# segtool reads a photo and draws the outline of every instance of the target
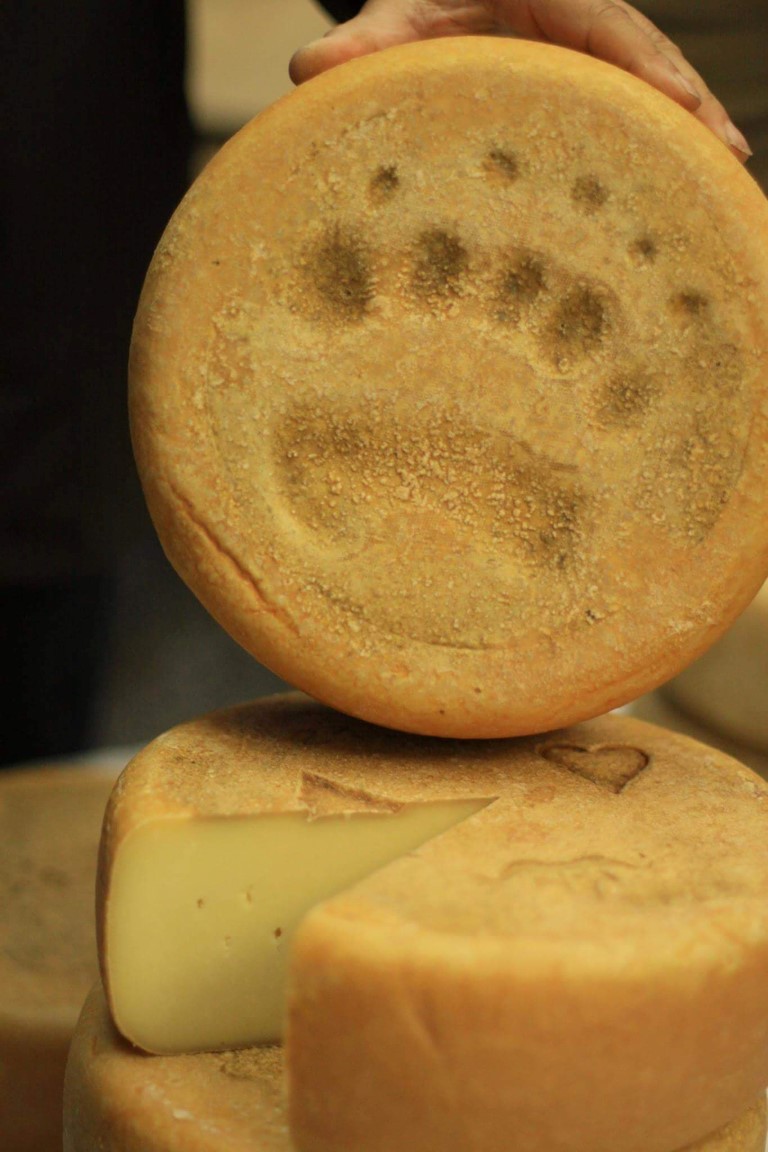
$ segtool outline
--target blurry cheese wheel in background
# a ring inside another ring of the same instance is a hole
[[[62,1087],[67,1051],[80,1010],[97,971],[94,920],[94,895],[97,851],[103,813],[113,781],[112,773],[91,768],[33,768],[0,772],[0,1148],[9,1152],[58,1152],[61,1146]]]
[[[161,241],[140,301],[132,351],[132,430],[148,503],[167,554],[209,610],[253,654],[290,682],[344,711],[392,727],[438,735],[491,737],[547,730],[612,708],[666,680],[714,640],[754,594],[768,571],[768,205],[755,183],[712,133],[646,83],[582,54],[512,39],[471,37],[402,46],[343,65],[304,85],[247,126],[216,156],[185,199]]]
[[[691,1143],[743,1111],[768,1081],[768,784],[716,751],[626,717],[608,717],[526,740],[466,741],[418,737],[372,727],[294,694],[266,699],[183,724],[149,745],[124,771],[105,816],[97,904],[102,965],[115,1024],[130,1041],[163,1053],[241,1046],[280,1038],[285,1010],[285,969],[293,963],[288,1059],[295,1079],[297,1129],[335,1152],[438,1148],[446,1152],[510,1152],[599,1152],[659,1152]]]
[[[102,991],[98,986],[87,1000],[70,1053],[65,1090],[64,1152],[223,1152],[293,1152],[288,1133],[284,1093],[282,1048],[273,1045],[236,1051],[175,1056],[150,1056],[130,1047],[113,1027]],[[765,1152],[766,1098],[762,1096],[733,1122],[691,1146],[684,1152]]]
[[[761,752],[741,744],[706,725],[706,717],[700,721],[678,707],[663,690],[658,690],[631,703],[622,711],[627,714],[690,737],[702,743],[719,749],[768,780],[768,752]]]
[[[666,695],[702,724],[738,742],[768,754],[768,584],[764,584],[751,604],[721,639],[693,664],[665,686],[663,690]]]

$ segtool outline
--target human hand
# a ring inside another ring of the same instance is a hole
[[[623,0],[368,0],[356,17],[334,28],[324,37],[300,49],[290,61],[290,76],[297,85],[340,63],[396,44],[444,36],[474,34],[507,34],[562,45],[610,62],[641,78],[676,101],[709,127],[742,162],[752,154],[748,144],[727,113],[677,47],[645,16]]]

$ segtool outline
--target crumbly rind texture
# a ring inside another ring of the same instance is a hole
[[[429,1146],[455,1152],[470,1146],[478,1152],[661,1152],[695,1142],[747,1107],[768,1078],[768,911],[765,900],[768,793],[764,781],[718,752],[629,718],[608,717],[561,732],[510,743],[509,778],[497,801],[444,835],[309,913],[295,936],[290,979],[287,1040],[293,1137],[301,1152],[418,1151]]]
[[[232,1052],[166,1057],[143,1054],[126,1043],[112,1026],[102,989],[97,985],[85,1004],[70,1052],[65,1085],[64,1124],[64,1152],[194,1152],[292,1152],[286,1122],[282,1077],[283,1065],[281,1049],[269,1046]]]
[[[97,986],[89,996],[76,1031],[67,1068],[64,1121],[64,1152],[205,1152],[219,1152],[224,1145],[231,1152],[293,1152],[287,1128],[282,1049],[270,1046],[233,1052],[166,1057],[149,1056],[131,1048],[113,1029],[102,990]],[[745,1114],[691,1147],[690,1152],[764,1152],[766,1103],[764,1095]]]
[[[151,512],[168,556],[209,610],[241,644],[290,682],[344,711],[394,728],[448,736],[505,736],[547,729],[603,712],[667,679],[710,644],[752,597],[768,571],[767,487],[768,207],[757,186],[713,135],[657,91],[617,69],[564,49],[500,39],[458,38],[396,48],[340,67],[308,83],[250,124],[215,158],[182,204],[157,250],[139,306],[131,357],[131,415],[136,454]]]
[[[67,1053],[80,1009],[97,970],[93,917],[93,894],[101,819],[113,781],[108,774],[82,768],[34,768],[0,773],[0,993],[0,1147],[19,1152],[48,1152],[60,1148],[62,1089]]]

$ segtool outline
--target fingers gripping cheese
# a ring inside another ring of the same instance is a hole
[[[288,1133],[281,1047],[270,1045],[232,1052],[169,1056],[148,1056],[125,1044],[112,1025],[101,988],[96,988],[85,1005],[70,1053],[65,1090],[64,1152],[205,1152],[294,1152]],[[736,1119],[684,1152],[764,1152],[766,1123],[765,1094]]]
[[[149,746],[126,770],[109,807],[102,844],[99,911],[102,967],[115,1022],[130,1040],[157,1051],[223,1046],[276,1036],[282,1019],[284,952],[295,936],[289,1042],[296,1133],[302,1149],[453,1148],[471,1130],[473,1149],[512,1152],[659,1152],[691,1143],[739,1114],[768,1081],[768,787],[753,774],[716,752],[638,722],[612,717],[526,740],[468,742],[415,737],[376,729],[293,695],[264,701],[183,725]],[[274,846],[290,827],[290,853],[283,856]],[[334,890],[347,892],[310,912],[311,904]]]
[[[639,79],[579,53],[510,39],[470,37],[403,46],[343,65],[303,86],[246,127],[208,166],[171,222],[149,271],[136,322],[131,361],[131,429],[151,514],[171,561],[218,620],[252,653],[297,687],[352,714],[400,729],[450,736],[503,736],[544,730],[606,711],[669,678],[716,638],[753,595],[768,571],[768,203],[734,157],[695,119]]]

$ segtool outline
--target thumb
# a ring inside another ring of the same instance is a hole
[[[418,4],[411,0],[369,0],[356,17],[331,29],[325,36],[299,49],[289,63],[289,74],[294,83],[301,84],[322,72],[346,61],[398,44],[409,42],[423,35],[418,17]]]

